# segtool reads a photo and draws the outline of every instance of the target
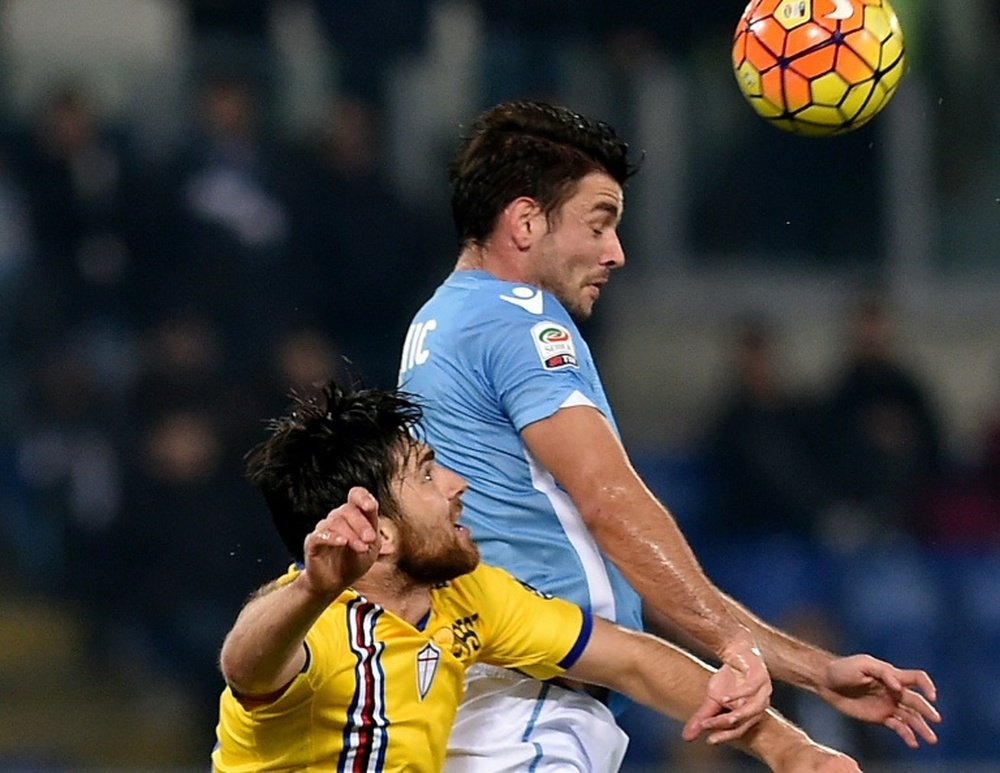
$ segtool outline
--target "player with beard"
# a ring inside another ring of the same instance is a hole
[[[576,605],[532,590],[501,569],[479,564],[479,553],[467,530],[459,524],[465,481],[437,464],[432,449],[413,436],[421,410],[401,393],[372,390],[346,392],[331,383],[315,398],[296,397],[289,414],[270,423],[270,436],[248,455],[248,476],[263,492],[278,531],[298,562],[286,575],[258,592],[245,606],[223,644],[220,661],[228,685],[222,695],[213,766],[216,771],[317,770],[364,771],[440,771],[444,763],[448,735],[462,694],[465,669],[475,662],[488,663],[545,678],[563,674],[611,687],[676,718],[689,718],[697,709],[706,728],[729,727],[743,718],[718,706],[698,709],[712,673],[708,667],[672,645],[599,619]],[[776,771],[858,772],[852,759],[812,742],[802,731],[769,710],[738,743]],[[479,750],[488,761],[493,749]]]
[[[719,741],[746,731],[769,703],[772,676],[815,693],[847,715],[891,728],[911,747],[937,740],[926,728],[925,695],[934,700],[935,686],[923,671],[900,669],[864,654],[842,659],[773,628],[717,589],[705,575],[673,516],[637,475],[622,444],[597,367],[575,321],[588,318],[611,275],[626,263],[617,230],[625,210],[624,186],[634,170],[627,146],[611,126],[560,107],[536,102],[510,102],[489,109],[474,122],[460,142],[450,166],[451,207],[460,247],[455,268],[415,316],[404,340],[399,381],[402,388],[419,396],[425,411],[424,429],[442,464],[468,480],[465,520],[486,562],[504,568],[530,584],[631,629],[641,630],[643,609],[668,620],[721,664],[705,698],[738,709],[746,722],[712,734]],[[598,692],[585,704],[565,681],[558,687],[479,664],[468,671],[467,694],[449,741],[448,773],[582,769],[617,770],[628,740],[615,721],[625,701]],[[505,748],[506,768],[479,754],[482,747]],[[694,722],[683,729],[686,738],[702,730]],[[488,721],[500,713],[508,722]]]

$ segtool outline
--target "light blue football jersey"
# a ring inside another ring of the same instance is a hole
[[[614,420],[588,346],[564,307],[552,296],[531,286],[502,281],[483,271],[455,271],[416,315],[404,342],[399,381],[401,389],[416,395],[426,413],[420,431],[434,450],[440,464],[461,474],[468,482],[462,519],[480,547],[483,561],[500,566],[537,589],[572,601],[594,613],[633,629],[641,628],[641,599],[609,560],[603,557],[568,494],[530,454],[518,434],[528,424],[547,417],[566,405],[593,405],[614,425]]]

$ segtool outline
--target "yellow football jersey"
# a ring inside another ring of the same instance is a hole
[[[481,564],[476,570],[431,591],[431,609],[423,625],[415,627],[352,591],[346,591],[324,612],[306,636],[307,664],[287,689],[274,702],[247,710],[227,687],[222,693],[213,762],[216,771],[410,771],[441,771],[447,740],[462,693],[465,668],[478,661],[520,670],[542,680],[560,674],[574,662],[590,637],[591,618],[576,605],[537,593],[502,570]],[[289,582],[298,572],[293,569],[281,579]]]

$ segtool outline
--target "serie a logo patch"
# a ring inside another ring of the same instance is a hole
[[[531,336],[542,365],[547,370],[557,370],[565,368],[578,366],[575,348],[570,332],[566,327],[558,323],[550,321],[545,321],[536,324],[531,329]]]

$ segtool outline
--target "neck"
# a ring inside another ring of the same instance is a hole
[[[477,270],[486,271],[498,279],[505,281],[533,284],[524,266],[524,257],[515,251],[506,251],[498,248],[492,240],[482,244],[467,244],[459,254],[455,268],[456,271],[469,270]]]
[[[377,604],[413,626],[427,614],[430,607],[430,585],[416,582],[411,578],[396,570],[385,573],[371,571],[354,583],[355,590],[369,600]]]
[[[490,271],[489,265],[492,261],[488,260],[488,248],[484,245],[480,245],[470,244],[463,248],[458,257],[455,268],[456,271],[469,270],[481,270]]]

